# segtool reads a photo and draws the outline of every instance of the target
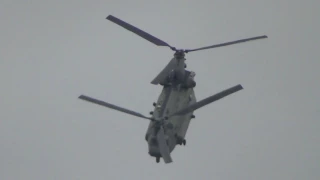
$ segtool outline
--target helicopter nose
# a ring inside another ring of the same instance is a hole
[[[161,154],[157,152],[149,151],[149,155],[155,157],[161,157]]]
[[[161,155],[157,147],[155,146],[150,146],[149,148],[149,152],[148,152],[150,156],[159,157],[161,157]]]

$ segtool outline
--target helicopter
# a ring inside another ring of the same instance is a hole
[[[260,36],[209,46],[193,49],[178,49],[159,39],[136,27],[110,14],[106,19],[126,29],[158,46],[165,46],[174,51],[174,56],[164,69],[151,81],[151,84],[156,85],[160,84],[163,87],[157,101],[153,103],[154,110],[150,112],[150,117],[126,108],[122,107],[84,95],[80,95],[78,98],[82,100],[113,109],[114,110],[138,117],[150,121],[145,135],[145,139],[148,145],[148,152],[150,156],[155,158],[157,163],[159,163],[161,157],[166,164],[173,162],[171,154],[177,145],[186,145],[186,135],[191,119],[195,118],[194,111],[213,102],[239,91],[243,89],[241,84],[236,85],[199,101],[196,100],[194,89],[196,85],[195,78],[195,72],[187,70],[186,71],[185,54],[190,52],[220,47],[259,39],[268,38],[266,35]]]

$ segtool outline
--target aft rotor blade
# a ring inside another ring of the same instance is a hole
[[[151,84],[157,85],[158,84],[164,80],[169,74],[172,70],[176,68],[177,64],[177,61],[173,58],[161,72],[151,81]]]
[[[191,105],[188,107],[178,111],[169,116],[169,117],[177,115],[183,115],[193,111],[200,108],[204,106],[220,99],[238,91],[243,89],[243,88],[240,84],[235,86],[220,92],[216,94],[202,100],[196,103]]]
[[[152,120],[152,119],[141,114],[137,112],[120,107],[106,102],[89,97],[84,95],[80,95],[79,98],[80,99],[96,104],[113,109],[121,112],[125,113],[142,118]]]
[[[161,155],[165,163],[171,163],[172,161],[172,157],[171,159],[169,148],[166,142],[164,132],[163,127],[161,126],[158,132],[157,137],[158,144]]]
[[[230,42],[223,43],[215,45],[203,47],[201,48],[192,49],[188,50],[185,50],[186,53],[189,52],[201,50],[203,50],[207,49],[220,47],[234,44],[242,43],[248,41],[261,39],[268,38],[265,34],[264,36],[260,36],[244,39],[239,40]]]
[[[117,18],[111,15],[110,15],[105,19],[107,19],[130,31],[147,40],[155,44],[156,45],[161,46],[165,46],[172,47],[169,44],[155,37],[140,29]]]

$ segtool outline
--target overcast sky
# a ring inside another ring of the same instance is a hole
[[[319,118],[320,114],[319,47],[320,39],[319,2],[312,0],[301,1],[295,0],[250,0],[154,1],[95,0],[91,1],[59,0],[54,1],[26,0],[1,0],[0,5],[0,66],[1,95],[0,100],[0,180],[41,180],[132,179],[141,180],[160,179],[271,180],[320,180],[320,169]],[[162,162],[158,164],[148,154],[147,144],[144,137],[149,122],[76,99],[81,93],[135,110],[147,115],[153,108],[152,103],[157,100],[162,87],[149,84],[173,56],[173,51],[165,47],[158,47],[105,19],[109,13],[124,20],[179,48],[193,48],[266,34],[270,38],[226,47],[190,53],[186,55],[188,68],[195,71],[197,84],[195,91],[198,100],[240,83],[245,89],[196,111],[196,119],[192,120],[186,137],[187,147],[179,146],[172,152],[173,163],[168,165]]]

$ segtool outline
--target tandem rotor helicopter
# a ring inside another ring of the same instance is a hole
[[[161,156],[165,163],[172,163],[171,153],[177,145],[186,145],[186,140],[185,138],[191,118],[195,118],[194,111],[206,105],[229,95],[243,89],[243,87],[239,84],[202,100],[197,102],[195,95],[194,88],[197,85],[194,79],[195,75],[195,72],[186,70],[185,57],[185,53],[202,50],[220,47],[244,42],[252,40],[267,38],[267,36],[260,36],[209,46],[193,49],[178,49],[132,25],[129,24],[109,14],[106,19],[132,32],[158,46],[166,46],[175,52],[173,57],[166,67],[151,81],[151,84],[157,85],[159,84],[163,86],[162,91],[158,98],[158,101],[153,103],[154,111],[150,112],[151,117],[145,116],[137,112],[121,107],[84,95],[80,95],[78,98],[86,101],[106,107],[141,118],[146,119],[150,121],[145,137],[148,144],[148,151],[149,155],[156,158],[156,162],[159,163]]]

